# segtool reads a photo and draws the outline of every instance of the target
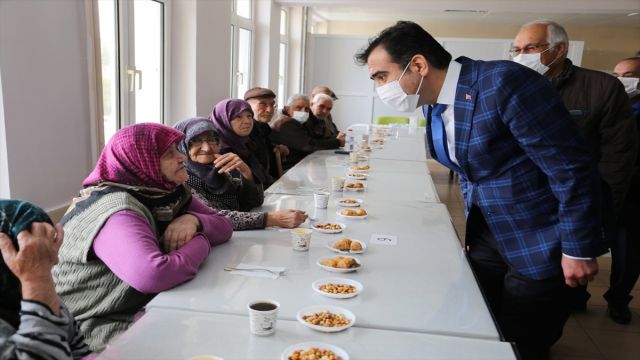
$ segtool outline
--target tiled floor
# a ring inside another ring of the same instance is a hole
[[[573,314],[565,326],[563,337],[553,346],[551,356],[553,360],[575,360],[579,359],[594,360],[613,360],[640,359],[640,285],[637,284],[632,294],[634,298],[630,305],[633,312],[632,322],[628,325],[620,325],[610,320],[606,315],[606,303],[601,295],[607,290],[610,271],[610,257],[603,256],[599,258],[600,271],[595,280],[589,284],[589,291],[592,296],[589,301],[587,311]],[[463,203],[457,180],[451,180],[447,169],[429,159],[428,165],[441,201],[447,205],[460,240],[464,242],[465,220]]]

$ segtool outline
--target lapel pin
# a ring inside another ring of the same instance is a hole
[[[472,99],[471,95],[467,94],[465,94],[465,100],[469,101],[473,100]]]

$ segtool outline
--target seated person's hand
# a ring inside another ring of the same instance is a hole
[[[237,155],[233,153],[227,153],[222,155],[218,154],[215,155],[216,159],[214,160],[214,164],[217,169],[219,173],[228,173],[236,169],[238,169],[244,178],[249,180],[253,180],[253,176],[250,167]]]
[[[17,238],[19,250],[15,248],[9,237],[5,233],[0,233],[0,249],[5,262],[14,275],[19,278],[21,282],[32,282],[50,279],[53,266],[58,263],[58,252],[62,243],[64,234],[62,226],[58,224],[55,228],[47,223],[33,223],[31,227],[31,231],[24,230],[18,234]]]
[[[281,155],[285,156],[289,155],[290,151],[288,147],[285,145],[279,144],[281,145],[276,145],[274,148],[274,152],[278,151],[282,154]]]
[[[292,228],[296,227],[302,223],[307,219],[308,215],[303,211],[299,210],[286,209],[284,210],[275,211],[267,213],[267,226],[276,226],[284,228]]]
[[[339,132],[336,138],[339,140],[340,146],[344,146],[345,144],[346,135],[344,133],[340,132]]]
[[[164,232],[162,244],[163,248],[167,253],[179,249],[192,239],[198,230],[200,224],[198,219],[194,215],[188,214],[184,214],[173,219]]]

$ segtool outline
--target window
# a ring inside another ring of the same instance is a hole
[[[132,124],[143,122],[151,122],[164,123],[165,85],[165,32],[166,10],[164,0],[98,0],[98,11],[100,36],[104,140],[105,144],[119,128]]]
[[[251,88],[252,78],[252,58],[254,29],[253,14],[253,4],[252,0],[235,0],[233,6],[232,23],[231,27],[232,35],[231,72],[233,75],[231,78],[231,96],[237,98],[243,98],[246,91]]]
[[[283,9],[281,10],[280,27],[279,61],[278,92],[278,104],[279,108],[283,108],[287,97],[287,85],[288,51],[288,12]]]

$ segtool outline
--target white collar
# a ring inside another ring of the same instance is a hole
[[[453,105],[455,102],[455,97],[458,81],[460,74],[462,65],[452,59],[447,70],[445,78],[437,100],[438,104]]]

